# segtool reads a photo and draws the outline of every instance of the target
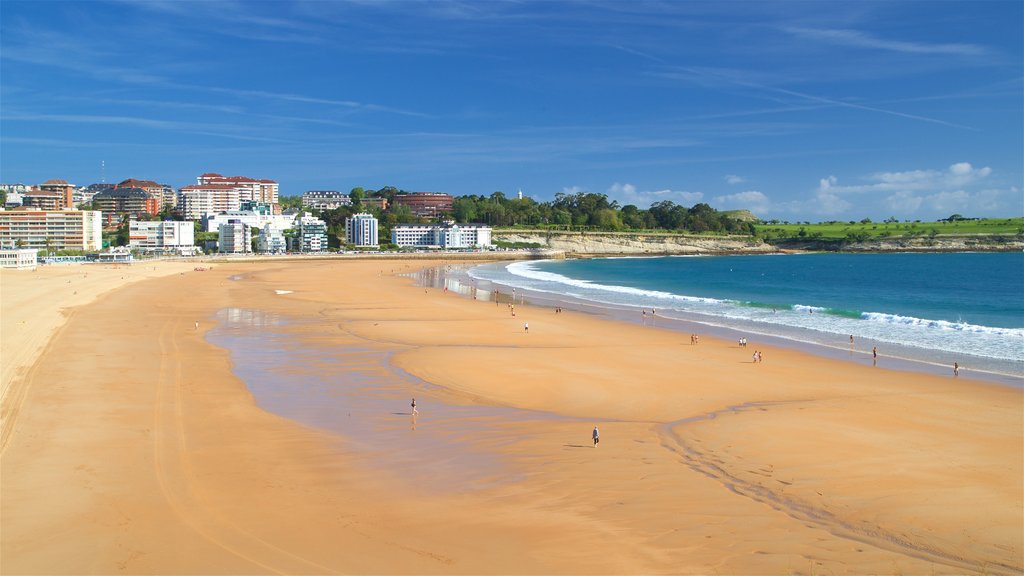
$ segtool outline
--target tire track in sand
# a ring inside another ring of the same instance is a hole
[[[718,482],[732,493],[766,505],[808,526],[824,530],[838,537],[971,573],[991,573],[995,570],[1017,573],[1021,572],[1021,567],[988,560],[976,561],[936,547],[927,543],[915,541],[906,534],[897,534],[880,526],[852,523],[819,506],[782,493],[763,484],[745,479],[728,471],[725,463],[688,442],[676,430],[679,426],[714,419],[720,414],[737,414],[767,406],[791,402],[751,402],[656,426],[656,431],[662,446],[677,456],[679,461],[693,470]]]

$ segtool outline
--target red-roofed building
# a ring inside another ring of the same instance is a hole
[[[238,188],[240,201],[249,200],[260,203],[277,204],[279,195],[279,185],[276,181],[267,179],[255,179],[244,176],[224,176],[213,172],[200,175],[197,179],[198,185],[230,185]]]
[[[50,193],[56,193],[61,197],[56,208],[43,208],[51,210],[73,209],[73,198],[74,186],[63,179],[52,179],[45,182],[39,186],[39,190]]]

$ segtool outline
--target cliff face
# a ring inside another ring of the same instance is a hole
[[[669,234],[599,233],[528,231],[495,231],[493,236],[496,240],[538,244],[545,249],[563,252],[569,255],[608,255],[619,254],[630,255],[744,253],[757,253],[776,252],[776,248],[753,238],[744,236],[722,237],[704,237]]]
[[[760,239],[744,236],[707,237],[672,234],[656,234],[543,231],[500,231],[492,233],[495,240],[536,244],[545,250],[572,256],[601,255],[626,255],[767,253],[790,250],[861,252],[895,252],[910,251],[933,252],[998,251],[1024,251],[1024,240],[1016,237],[996,237],[980,235],[956,237],[942,236],[935,237],[895,238],[854,243],[826,242],[785,243],[777,246],[764,243]]]
[[[1024,250],[1024,240],[1017,237],[974,235],[972,236],[947,236],[881,239],[855,243],[821,242],[787,243],[780,245],[781,248],[797,250],[809,250],[855,252],[954,252],[987,251],[1009,252]]]

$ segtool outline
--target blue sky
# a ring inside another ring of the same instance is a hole
[[[688,206],[701,201],[720,209],[747,208],[766,219],[811,220],[1024,215],[1024,33],[1024,2],[1007,2],[410,2],[182,2],[18,2],[0,2],[0,183],[38,183],[58,177],[80,185],[106,180],[151,179],[180,188],[205,171],[276,179],[287,196],[311,189],[396,188],[464,194],[516,193],[547,201],[559,192],[592,191],[643,208],[664,199]]]

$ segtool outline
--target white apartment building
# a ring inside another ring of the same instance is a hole
[[[330,190],[311,190],[303,193],[302,198],[302,205],[306,208],[314,208],[320,210],[329,210],[351,205],[351,199],[349,195],[338,191]]]
[[[240,200],[247,200],[272,204],[278,203],[279,197],[279,184],[275,181],[267,179],[258,179],[242,176],[226,176],[216,173],[206,173],[197,177],[197,185],[225,185],[233,187],[238,190]]]
[[[248,225],[239,221],[230,221],[219,226],[218,248],[221,253],[252,253],[252,228]]]
[[[129,220],[129,245],[131,249],[145,252],[172,253],[184,255],[194,255],[196,251],[194,227],[194,221],[145,221]]]
[[[98,251],[102,248],[101,212],[72,210],[43,211],[30,209],[8,210],[0,209],[0,248],[30,248],[38,250],[47,249],[52,251],[67,250]]]
[[[209,213],[202,218],[203,229],[208,232],[218,231],[220,225],[232,220],[237,220],[257,229],[261,229],[269,223],[275,230],[281,231],[295,227],[295,215],[277,215],[267,214],[255,211],[237,210],[230,210],[217,213]]]
[[[366,213],[358,213],[346,219],[345,226],[346,241],[357,246],[379,246],[378,233],[378,221],[372,214]]]
[[[300,250],[303,252],[319,252],[327,250],[328,246],[327,228],[325,222],[318,218],[311,216],[303,216],[299,218],[298,224],[300,244]]]
[[[257,251],[267,253],[282,253],[287,251],[287,244],[286,239],[282,231],[274,228],[268,223],[261,229],[257,241]]]
[[[237,188],[224,184],[202,184],[185,186],[179,190],[179,208],[183,214],[185,219],[194,221],[202,219],[206,214],[223,212],[233,210],[238,210],[240,206],[239,192]]]
[[[459,225],[450,220],[442,224],[414,225],[399,225],[392,228],[391,238],[393,243],[401,247],[413,247],[454,249],[490,246],[492,230],[490,226],[475,224]]]

